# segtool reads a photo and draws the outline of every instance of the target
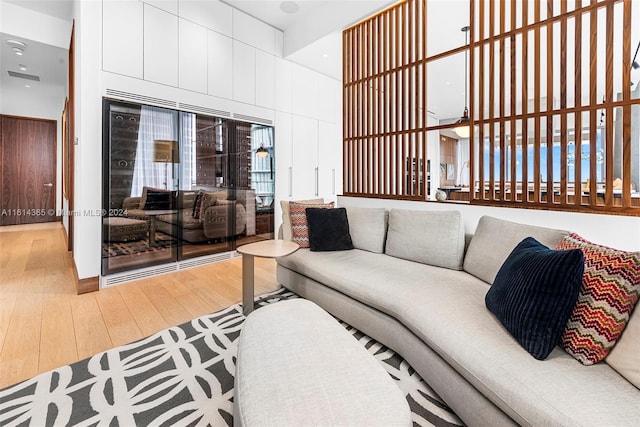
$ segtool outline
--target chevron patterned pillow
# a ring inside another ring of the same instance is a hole
[[[330,209],[334,207],[334,201],[326,204],[307,204],[292,202],[289,203],[290,209],[290,215],[292,236],[291,241],[295,242],[302,248],[309,248],[310,246],[307,220],[306,215],[306,208],[323,208]]]
[[[585,265],[581,290],[576,304],[562,337],[561,344],[565,351],[585,365],[592,365],[604,359],[614,346],[624,329],[640,295],[640,252],[627,252],[592,243],[575,234],[570,234],[562,239],[556,246],[557,250],[580,249],[584,252]]]

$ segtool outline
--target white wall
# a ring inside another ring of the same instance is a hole
[[[611,215],[578,213],[510,208],[487,207],[457,203],[419,202],[346,197],[340,196],[337,203],[341,206],[378,207],[417,210],[434,210],[439,211],[456,210],[460,211],[464,220],[466,234],[472,234],[475,230],[479,220],[482,216],[487,215],[510,221],[566,230],[574,232],[593,242],[623,250],[640,251],[640,217],[619,216]]]

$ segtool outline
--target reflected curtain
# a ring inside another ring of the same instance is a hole
[[[144,186],[173,189],[172,181],[174,168],[172,164],[154,162],[154,140],[177,140],[177,113],[173,111],[156,107],[142,106],[141,111],[136,158],[132,183],[131,196],[140,196]]]

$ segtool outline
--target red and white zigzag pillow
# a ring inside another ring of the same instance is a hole
[[[289,204],[292,236],[291,241],[295,242],[302,248],[308,248],[310,247],[306,214],[306,208],[327,208],[329,209],[334,207],[334,201],[326,204],[309,204],[290,202]]]
[[[604,359],[613,347],[622,333],[627,323],[640,294],[640,253],[623,251],[592,243],[575,234],[570,234],[562,239],[556,246],[556,250],[580,249],[584,252],[585,264],[582,285],[578,299],[562,337],[561,344],[565,351],[585,365],[592,365]]]

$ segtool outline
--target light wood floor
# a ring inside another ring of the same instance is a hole
[[[66,249],[64,229],[60,223],[41,224],[0,227],[0,389],[43,372],[83,359],[101,351],[145,337],[158,331],[219,310],[241,301],[241,258],[112,287],[88,294],[76,295],[71,255]],[[275,260],[255,258],[255,295],[279,288],[275,276]]]

